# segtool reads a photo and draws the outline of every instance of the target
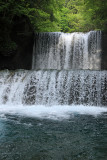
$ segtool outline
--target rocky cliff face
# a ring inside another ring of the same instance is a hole
[[[103,33],[102,36],[102,58],[101,69],[103,70],[107,70],[107,33]]]
[[[15,42],[17,47],[16,48],[15,50],[9,50],[0,54],[0,69],[8,69],[12,70],[17,69],[31,69],[32,57],[33,43],[33,39],[34,35],[32,27],[28,18],[25,16],[18,17],[16,16],[13,21],[14,22],[12,27],[10,35],[11,39],[11,40]]]

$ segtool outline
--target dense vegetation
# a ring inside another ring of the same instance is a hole
[[[66,0],[64,5],[62,9],[61,16],[62,14],[61,21],[61,25],[62,31],[67,32],[82,31],[82,32],[86,31],[95,30],[102,30],[106,31],[107,25],[107,1],[105,0]]]
[[[12,27],[14,22],[14,17],[17,16],[22,17],[20,16],[24,15],[29,18],[35,32],[53,32],[57,31],[68,32],[80,31],[85,32],[83,31],[98,30],[102,30],[106,31],[107,25],[107,1],[105,0],[0,0],[0,51],[2,51],[6,50],[10,48],[15,49],[16,45],[11,39],[10,36],[10,32],[12,31]]]

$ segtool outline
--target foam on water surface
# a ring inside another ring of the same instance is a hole
[[[107,112],[107,108],[103,107],[90,106],[76,105],[69,106],[67,105],[62,105],[46,106],[41,105],[33,106],[35,105],[29,106],[19,105],[11,106],[5,105],[1,105],[0,108],[0,118],[5,118],[5,116],[6,114],[11,115],[16,115],[20,116],[36,118],[40,118],[45,119],[43,118],[50,119],[66,119],[70,118],[70,116],[79,114],[83,114],[88,115],[97,116],[104,113],[105,115]]]

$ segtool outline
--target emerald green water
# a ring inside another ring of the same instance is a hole
[[[32,118],[24,116],[5,114],[5,116],[1,115],[0,120],[0,160],[106,160],[107,158],[107,123],[106,125],[107,119],[107,115],[106,113],[99,115],[95,116],[89,115],[84,115],[73,113],[66,119],[58,119],[36,118]]]

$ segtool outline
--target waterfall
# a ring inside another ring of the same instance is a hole
[[[107,133],[107,123],[106,125],[107,117],[107,70],[101,70],[101,60],[102,56],[101,45],[101,31],[91,31],[87,33],[36,33],[33,49],[33,53],[27,54],[27,60],[30,54],[32,59],[32,69],[30,70],[21,69],[15,70],[1,70],[0,73],[0,160],[106,160],[107,154],[107,141],[106,137]],[[7,60],[14,59],[11,57],[7,57]],[[18,28],[19,30],[20,24]]]
[[[10,104],[37,105],[72,105],[72,104],[76,105],[83,104],[81,105],[102,106],[107,106],[107,71],[100,71],[101,67],[101,31],[91,31],[87,33],[43,33],[39,33],[35,35],[35,41],[33,51],[32,70],[28,71],[27,70],[9,71],[8,70],[0,72],[0,104],[7,104],[12,105]]]
[[[0,96],[0,104],[18,104],[39,105],[64,105],[77,104],[90,105],[99,106],[103,106],[107,105],[107,72],[105,71],[85,71],[79,70],[81,71],[63,70],[59,71],[55,70],[46,70],[30,71],[20,70],[15,72],[5,71],[0,73],[0,89],[1,87]]]
[[[101,31],[91,31],[87,33],[40,33],[35,35],[35,42],[33,52],[33,58],[32,69],[55,69],[59,70],[64,69],[83,69],[100,70],[101,68]]]

